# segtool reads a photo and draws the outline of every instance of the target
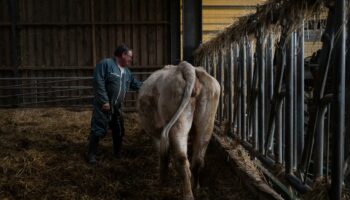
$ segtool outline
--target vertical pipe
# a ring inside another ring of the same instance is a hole
[[[17,9],[17,1],[15,0],[9,0],[10,5],[11,21],[11,32],[12,52],[12,63],[13,67],[14,77],[19,78],[19,59],[18,42],[17,23],[17,14],[18,16]],[[19,94],[20,92],[18,88],[14,90],[14,98],[13,103],[14,105],[18,105],[20,102],[20,98]],[[19,81],[20,80],[16,79],[16,85],[19,85]]]
[[[330,108],[330,104],[328,104],[327,111],[327,125],[325,138],[326,140],[325,139],[326,153],[326,169],[325,176],[327,180],[329,176],[329,169],[330,161],[329,163],[330,158],[329,160],[330,150],[330,112],[331,114]]]
[[[170,13],[169,11],[170,17],[170,44],[170,60],[171,64],[176,65],[179,63],[180,59],[180,45],[181,41],[180,26],[180,0],[171,0],[169,4],[170,8]]]
[[[231,43],[227,57],[228,55],[228,64],[227,62],[229,69],[228,71],[229,73],[227,77],[228,77],[229,91],[228,90],[229,94],[228,104],[229,106],[229,121],[230,127],[232,126],[233,122],[233,87],[233,52],[232,48],[233,46]]]
[[[293,80],[293,108],[295,108],[293,111],[293,122],[294,126],[293,133],[293,169],[296,169],[297,167],[297,158],[298,160],[297,151],[297,107],[297,78],[299,77],[297,73],[297,33],[295,32],[294,31],[292,35],[293,37],[293,50],[292,48],[293,55],[292,60],[293,58],[293,69],[294,73]]]
[[[241,118],[241,137],[243,141],[246,141],[246,120],[245,114],[246,116],[246,80],[245,76],[246,72],[246,39],[244,36],[241,46],[241,68],[240,72],[241,90],[241,107],[240,112]]]
[[[302,156],[302,152],[304,147],[304,21],[303,21],[299,30],[298,31],[298,46],[297,63],[298,61],[297,68],[298,79],[297,82],[297,142],[297,154]],[[301,158],[299,155],[298,159],[298,163],[300,162]]]
[[[260,150],[259,149],[259,140],[258,135],[259,137],[258,130],[258,108],[259,110],[258,103],[258,81],[259,65],[258,61],[257,54],[254,55],[256,55],[254,59],[255,63],[254,68],[253,81],[253,83],[252,87],[254,91],[254,95],[252,101],[254,102],[253,105],[253,127],[254,146],[256,151]]]
[[[283,142],[282,137],[282,113],[283,103],[283,99],[282,99],[279,105],[277,110],[276,123],[276,129],[275,127],[276,135],[276,144],[275,153],[276,159],[275,157],[276,162],[281,164],[283,163],[282,156],[282,146]]]
[[[193,64],[193,53],[198,47],[201,42],[202,38],[202,0],[183,0],[182,2],[183,10],[182,15],[183,13],[183,21],[182,19],[183,25],[183,60],[187,61],[192,64]]]
[[[91,32],[92,36],[91,34],[92,40],[92,58],[93,62],[92,66],[94,66],[96,63],[96,38],[95,33],[96,35],[95,24],[95,18],[94,9],[95,11],[94,4],[94,0],[90,0],[90,4],[91,20],[91,27],[92,31]]]
[[[269,117],[273,114],[274,114],[272,101],[273,95],[273,60],[272,55],[273,57],[272,40],[272,33],[269,33],[266,44],[266,88],[265,103],[266,111],[266,115],[264,116],[269,116],[266,121],[267,125],[267,135],[271,134],[270,133],[269,131],[271,121],[269,120],[276,120]],[[272,151],[274,143],[272,142],[271,141],[270,145],[264,145],[265,147],[268,146],[265,150],[266,152],[265,151],[266,155],[270,149],[272,155],[274,152]],[[269,136],[267,136],[267,143],[269,139]]]
[[[237,75],[238,91],[238,97],[237,95],[238,100],[237,111],[238,111],[237,116],[237,123],[238,137],[241,139],[243,139],[242,134],[243,136],[242,125],[242,114],[241,116],[242,110],[242,79],[241,74],[243,66],[242,65],[242,46],[240,43],[239,48],[239,56],[237,62]]]
[[[267,93],[266,98],[268,101],[267,105],[269,105],[268,110],[269,114],[271,111],[271,102],[273,95],[273,84],[274,80],[273,75],[273,37],[272,33],[270,33],[267,39],[267,46],[266,51],[267,49],[266,62],[266,71]]]
[[[285,146],[285,152],[286,160],[285,158],[286,163],[285,166],[286,170],[286,174],[292,174],[293,160],[293,124],[293,88],[294,84],[293,83],[294,74],[293,51],[292,52],[293,46],[293,38],[291,34],[288,39],[287,56],[286,82],[286,110],[285,117],[286,115]]]
[[[314,159],[314,169],[315,177],[316,179],[323,176],[323,165],[324,161],[323,157],[324,153],[324,119],[327,106],[320,109],[320,117],[318,118],[317,127],[317,137],[315,137],[315,147],[314,152],[315,150]]]
[[[343,175],[344,149],[343,150],[344,142],[345,102],[345,58],[346,30],[345,26],[346,22],[345,15],[346,17],[346,7],[345,0],[336,0],[335,7],[335,31],[338,37],[336,37],[335,42],[335,46],[334,51],[336,52],[334,55],[334,70],[333,81],[334,83],[332,113],[332,120],[334,123],[333,129],[334,133],[333,137],[332,166],[332,173],[331,198],[333,199],[340,200],[341,198]]]
[[[265,153],[264,149],[265,131],[265,68],[264,41],[264,36],[262,32],[262,30],[260,30],[258,35],[257,44],[257,51],[259,67],[258,72],[259,70],[259,84],[258,105],[258,116],[259,144],[259,152],[263,154]]]
[[[216,64],[217,68],[217,79],[221,87],[223,87],[222,82],[222,51],[220,51],[222,50],[218,51]],[[221,123],[222,121],[222,109],[223,101],[222,103],[223,97],[223,93],[222,91],[224,90],[221,90],[220,93],[218,111],[218,119]]]
[[[249,91],[249,95],[247,97],[247,105],[249,101],[249,105],[254,105],[252,102],[254,94],[254,90],[252,86],[252,76],[253,68],[252,70],[253,65],[252,58],[251,45],[251,41],[248,40],[247,43],[246,55],[247,65],[247,76],[246,74],[247,91]],[[247,127],[246,132],[247,130],[247,139],[250,140],[252,139],[252,127],[253,115],[254,111],[253,108],[250,108],[247,106],[247,113],[248,115],[246,119],[247,119],[246,125]]]

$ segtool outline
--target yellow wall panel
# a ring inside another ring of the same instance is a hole
[[[202,3],[205,6],[209,5],[214,6],[218,5],[223,6],[221,5],[228,6],[233,6],[250,5],[254,5],[261,4],[266,1],[264,0],[203,0]]]

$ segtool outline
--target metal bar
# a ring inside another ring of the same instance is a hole
[[[292,57],[293,61],[293,74],[294,72],[293,81],[293,109],[294,107],[293,114],[293,139],[293,169],[296,169],[297,167],[297,162],[298,158],[297,151],[297,142],[298,144],[297,137],[297,112],[298,114],[297,105],[297,79],[299,76],[297,73],[297,36],[295,31],[292,33],[293,41]]]
[[[229,73],[228,77],[229,87],[229,95],[228,99],[229,109],[229,121],[230,127],[232,127],[233,121],[233,83],[233,75],[234,77],[233,70],[233,52],[232,48],[233,46],[231,43],[228,55],[228,61]]]
[[[170,62],[174,65],[178,64],[180,60],[181,57],[180,52],[180,40],[181,36],[180,31],[180,0],[173,0],[169,2],[170,10],[170,58]]]
[[[316,179],[323,176],[323,172],[324,154],[324,119],[328,104],[329,104],[332,98],[332,95],[326,95],[323,99],[322,104],[320,108],[320,112],[319,117],[317,123],[317,133],[315,139],[315,147],[314,152],[315,150],[314,159],[314,171],[315,177]]]
[[[217,64],[217,79],[221,87],[223,87],[222,81],[222,51],[219,51],[217,57],[218,55]],[[223,90],[220,90],[219,102],[218,111],[218,119],[221,123],[222,122],[222,118],[223,112],[222,114],[223,102]]]
[[[273,60],[272,55],[273,57],[272,48],[272,33],[269,33],[267,37],[266,47],[265,52],[266,50],[266,72],[265,70],[266,76],[266,88],[265,86],[266,92],[265,99],[266,115],[271,117],[273,113],[274,111],[272,100],[273,98]],[[270,142],[270,145],[268,145],[268,148],[264,143],[265,147],[265,154],[267,154],[269,150],[273,150],[273,142]],[[274,120],[275,119],[268,118],[267,125],[268,130],[267,135],[271,134],[270,133],[270,130],[268,129],[273,128],[269,126],[270,120]],[[269,140],[268,139],[264,141],[266,142],[265,143]],[[274,152],[269,152],[272,153]]]
[[[335,7],[335,30],[337,34],[335,41],[334,68],[333,82],[334,82],[333,92],[332,117],[332,121],[334,122],[334,126],[332,128],[334,134],[333,137],[332,166],[332,171],[331,198],[337,200],[341,199],[342,190],[343,174],[344,152],[344,134],[345,112],[345,60],[346,28],[346,4],[345,0],[336,0]]]
[[[246,61],[246,39],[244,36],[241,46],[241,54],[240,58],[241,58],[240,74],[241,98],[240,113],[241,117],[241,137],[243,141],[246,141],[247,140],[246,127],[246,103],[247,100],[246,95],[246,66],[247,68]]]
[[[258,66],[259,75],[258,104],[258,125],[259,137],[258,135],[259,143],[259,152],[262,154],[266,153],[265,152],[265,145],[264,147],[265,139],[265,59],[264,50],[265,44],[265,40],[262,29],[260,29],[257,37],[257,56],[259,65]]]
[[[259,67],[257,59],[257,57],[255,61],[256,65],[254,67],[253,84],[253,88],[254,96],[252,96],[253,106],[252,105],[253,111],[253,130],[254,146],[256,151],[260,150],[259,149],[259,145],[258,130],[258,117],[259,119],[258,111],[259,107],[258,102],[258,79]]]
[[[330,103],[327,108],[327,128],[325,134],[326,132],[325,139],[326,137],[325,143],[326,141],[325,147],[326,145],[326,167],[325,176],[328,181],[329,174],[330,156],[330,112],[331,114],[330,107]]]
[[[20,76],[19,71],[19,64],[20,66],[19,59],[19,52],[20,52],[18,48],[19,47],[18,43],[17,22],[18,19],[17,18],[18,13],[17,12],[17,0],[9,0],[10,7],[11,21],[11,32],[12,52],[12,69],[14,73],[14,77],[18,77]],[[20,99],[18,98],[14,98],[12,102],[15,104],[16,104],[20,103]],[[20,92],[18,88],[13,91],[16,95],[17,94]],[[18,80],[14,80],[16,81],[16,84],[18,84]]]
[[[294,73],[293,52],[292,50],[294,45],[293,37],[290,36],[288,39],[287,56],[286,80],[286,116],[286,121],[285,144],[286,164],[285,166],[286,170],[286,174],[292,174],[293,164],[293,134],[294,130],[293,117],[293,93],[294,87],[293,89],[294,83],[293,84]]]
[[[283,145],[282,134],[282,113],[283,103],[283,99],[281,99],[281,101],[277,109],[276,114],[277,115],[276,118],[275,136],[276,143],[275,154],[275,158],[276,162],[281,164],[283,163],[282,150]]]
[[[47,71],[58,70],[56,71],[63,70],[86,70],[93,71],[91,70],[95,69],[90,66],[51,66],[45,65],[44,67],[42,66],[27,66],[21,65],[19,69],[17,70],[22,71],[27,71],[32,70],[39,71]],[[133,70],[145,70],[154,71],[162,68],[164,66],[162,65],[132,65],[130,68]],[[12,71],[13,69],[12,67],[6,66],[2,66],[0,69],[0,71]]]
[[[267,38],[266,57],[266,95],[267,93],[266,97],[267,103],[266,101],[267,109],[267,113],[273,112],[272,111],[272,107],[271,103],[273,96],[274,81],[273,72],[273,34],[271,33],[270,32]]]
[[[21,89],[62,89],[66,88],[71,89],[75,88],[80,89],[92,89],[92,86],[35,86],[31,87],[21,87]],[[0,90],[12,90],[15,88],[11,88],[12,87],[8,88],[0,88]],[[32,84],[35,85],[37,84]],[[129,91],[132,92],[134,91]]]
[[[297,142],[297,155],[301,155],[304,147],[304,21],[303,21],[298,31],[298,43],[297,64],[297,72],[298,76],[297,85]],[[301,160],[300,156],[298,158],[298,164]]]
[[[182,4],[183,8],[183,13],[182,11],[183,18],[182,23],[183,21],[183,59],[188,62],[193,64],[193,53],[199,46],[202,40],[202,0],[183,0]]]
[[[252,51],[251,45],[251,41],[249,40],[247,40],[246,57],[247,64],[246,65],[246,78],[247,102],[246,115],[247,113],[246,121],[246,125],[247,139],[254,144],[253,137],[253,129],[252,125],[253,117],[253,108],[249,108],[252,103],[253,98],[252,97],[253,92],[255,92],[255,87],[254,90],[252,86],[253,68],[252,54],[251,49]]]
[[[0,81],[5,80],[5,81],[12,80],[59,80],[63,79],[68,80],[86,80],[91,79],[92,81],[92,77],[12,77],[10,78],[0,78]]]
[[[77,90],[92,89],[92,87],[87,87],[89,88],[72,88],[57,90],[42,92],[25,93],[13,95],[0,95],[0,98],[5,98],[18,97],[22,96],[20,97],[29,96],[34,96],[40,94],[46,94],[60,92],[72,91]],[[48,89],[52,89],[51,87],[47,87]],[[37,89],[36,87],[35,89]]]
[[[290,174],[288,174],[287,173],[286,178],[291,185],[301,193],[306,193],[306,192],[311,190],[311,188],[305,184],[303,184],[303,182],[301,180],[294,176]]]
[[[95,9],[94,4],[94,0],[90,0],[90,4],[91,20],[91,27],[92,31],[91,32],[92,48],[92,56],[91,54],[93,62],[92,65],[93,66],[97,63],[96,56],[96,38],[95,33],[96,35],[95,24],[95,16],[94,11]]]
[[[242,117],[241,113],[243,112],[242,109],[242,78],[241,73],[243,66],[242,67],[242,62],[241,45],[239,45],[239,50],[238,48],[239,54],[239,56],[237,62],[237,76],[236,74],[237,82],[237,99],[238,97],[237,104],[237,135],[240,140],[242,140],[243,131],[242,130]]]

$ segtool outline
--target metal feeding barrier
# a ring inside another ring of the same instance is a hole
[[[350,64],[350,58],[346,59],[346,51],[349,47],[346,41],[347,11],[344,0],[339,0],[333,5],[326,5],[326,25],[322,37],[322,47],[317,55],[315,64],[304,58],[305,44],[305,26],[308,22],[308,18],[293,19],[286,13],[278,15],[290,7],[292,11],[291,1],[271,2],[258,8],[257,13],[240,20],[217,36],[214,40],[202,45],[197,51],[196,61],[218,80],[222,88],[216,123],[221,128],[223,123],[230,128],[224,130],[228,136],[235,139],[250,152],[252,156],[261,162],[256,162],[270,179],[277,185],[280,191],[290,198],[294,198],[298,195],[313,190],[312,185],[317,181],[324,178],[331,187],[329,194],[331,199],[341,199],[344,176],[344,157],[348,157],[349,141],[349,129],[345,129],[345,117],[349,120],[350,70],[345,67]],[[306,7],[313,8],[312,1],[301,1],[305,7],[298,12],[302,17]]]
[[[92,106],[93,94],[92,81],[92,77],[72,77],[22,77],[0,78],[0,106],[5,108],[8,107],[25,107],[48,106]],[[136,93],[131,91],[124,102],[126,110],[135,110]],[[152,72],[135,72],[134,75],[138,78],[143,80]]]

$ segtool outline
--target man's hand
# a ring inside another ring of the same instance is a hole
[[[108,111],[112,108],[110,108],[110,104],[108,103],[104,103],[106,104],[103,104],[101,109],[104,111]]]

